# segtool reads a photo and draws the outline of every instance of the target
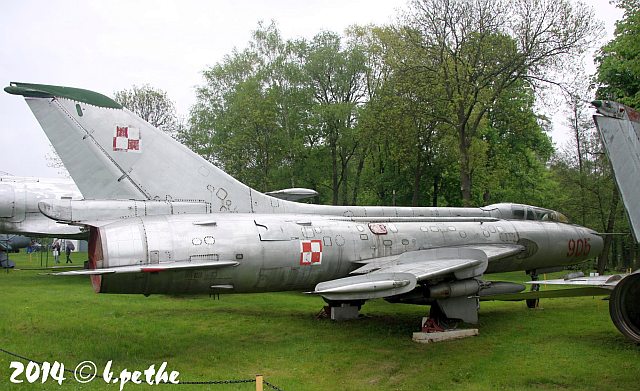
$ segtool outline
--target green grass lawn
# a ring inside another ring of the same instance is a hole
[[[85,359],[94,361],[100,371],[110,359],[116,376],[122,369],[141,370],[167,361],[169,370],[180,371],[180,381],[199,381],[253,378],[262,373],[269,382],[285,390],[556,390],[637,390],[640,370],[640,347],[628,342],[615,328],[608,316],[608,302],[592,297],[542,300],[541,309],[528,310],[524,302],[482,302],[480,313],[479,337],[425,345],[411,342],[412,332],[418,331],[421,317],[427,312],[427,307],[393,304],[380,300],[368,302],[363,308],[364,319],[339,323],[315,317],[323,305],[322,298],[296,293],[224,295],[218,301],[206,296],[189,297],[94,294],[87,277],[52,277],[35,270],[0,271],[0,348],[40,361],[62,361],[69,370]],[[55,382],[13,385],[9,381],[13,357],[0,352],[0,390],[56,390],[60,388]],[[137,386],[130,383],[124,389],[254,390],[253,384]],[[61,389],[118,390],[118,385],[107,384],[100,378],[82,386],[68,373]],[[29,261],[27,254],[11,254],[18,267],[37,267],[41,263],[36,255]],[[499,276],[504,280],[526,281],[524,272]],[[74,254],[78,263],[86,254]]]

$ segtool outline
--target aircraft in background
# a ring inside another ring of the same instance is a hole
[[[8,255],[9,252],[16,252],[20,249],[30,246],[32,243],[32,239],[28,237],[20,235],[0,234],[0,267],[5,268],[12,268],[16,265],[11,261],[9,260]]]
[[[71,179],[43,179],[30,177],[0,176],[0,233],[25,235],[31,237],[52,237],[76,239],[87,239],[87,232],[80,227],[57,223],[41,213],[38,206],[39,202],[45,200],[57,200],[68,201],[81,199],[81,195]]]
[[[15,252],[19,249],[29,247],[32,243],[32,239],[28,237],[22,235],[4,234],[0,234],[0,251]]]
[[[84,200],[41,200],[40,211],[59,221],[89,227],[89,270],[59,273],[63,275],[90,274],[95,290],[104,293],[171,293],[262,292],[286,290],[308,290],[323,297],[328,302],[332,319],[354,318],[365,301],[379,297],[395,303],[431,304],[431,318],[437,326],[456,320],[476,323],[479,299],[523,291],[524,285],[486,280],[485,275],[498,272],[520,270],[532,272],[575,264],[600,254],[603,239],[592,230],[568,223],[562,213],[519,204],[498,204],[483,208],[439,208],[330,206],[295,203],[266,195],[247,187],[106,96],[91,91],[66,87],[19,83],[13,83],[4,91],[23,96],[84,196]],[[164,203],[170,212],[149,216],[140,211]]]

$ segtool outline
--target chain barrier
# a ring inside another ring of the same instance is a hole
[[[38,364],[42,366],[43,362],[31,359],[6,350],[1,348],[0,347],[0,351],[5,353],[11,356],[27,361],[33,362]],[[79,373],[69,369],[64,368],[64,371],[73,374]],[[79,372],[80,375],[84,376],[88,376],[89,375],[83,372]]]
[[[263,383],[274,390],[279,391],[284,391],[284,390],[272,384],[265,380],[264,379]]]
[[[201,381],[193,381],[195,382],[187,381],[185,382],[181,381],[176,384],[180,385],[184,384],[185,385],[206,385],[229,384],[251,383],[255,383],[257,381],[254,379],[242,379],[238,380],[223,380]]]
[[[179,381],[178,385],[214,385],[231,384],[252,383],[256,383],[256,379],[236,379],[232,380],[222,380],[200,381]],[[33,362],[42,366],[43,362],[31,359],[15,353],[8,351],[4,349],[0,348],[0,352],[2,352],[8,355],[21,359],[21,360]],[[274,390],[279,391],[284,391],[284,390],[272,384],[265,380],[263,380],[263,384],[269,387]],[[65,372],[75,374],[78,373],[70,369],[64,368]],[[86,373],[80,372],[81,375],[87,375]]]

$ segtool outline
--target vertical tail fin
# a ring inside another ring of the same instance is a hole
[[[91,91],[66,87],[21,83],[13,83],[4,90],[9,93],[23,96],[85,198],[94,199],[144,199],[193,200],[211,202],[213,211],[244,212],[254,212],[256,207],[270,205],[270,197],[255,191],[238,181],[108,97]]]
[[[594,101],[593,103],[600,115],[595,115],[594,120],[600,133],[600,137],[606,150],[615,174],[615,178],[628,214],[636,241],[640,240],[640,183],[637,179],[640,168],[640,114],[631,108],[615,102],[607,101]]]

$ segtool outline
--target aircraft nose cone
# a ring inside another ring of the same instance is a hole
[[[599,256],[602,252],[604,246],[603,245],[603,238],[599,234],[594,231],[589,232],[590,236],[590,240],[591,250],[590,255],[595,256]]]

